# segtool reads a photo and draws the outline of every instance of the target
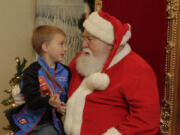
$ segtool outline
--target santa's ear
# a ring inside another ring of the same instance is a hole
[[[47,43],[44,42],[41,47],[41,49],[43,52],[47,52],[48,48],[48,47]]]

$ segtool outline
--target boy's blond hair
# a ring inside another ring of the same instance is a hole
[[[33,48],[37,53],[38,54],[40,55],[41,54],[41,50],[42,44],[46,42],[49,43],[53,38],[55,34],[62,34],[66,39],[66,33],[65,35],[64,31],[59,28],[55,26],[47,25],[41,25],[34,29],[32,37],[32,46]]]

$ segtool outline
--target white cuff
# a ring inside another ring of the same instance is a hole
[[[19,85],[15,85],[12,89],[12,96],[14,100],[14,102],[15,102],[17,106],[24,104],[25,102],[23,94],[21,94],[21,89],[20,91]]]
[[[102,134],[104,135],[123,135],[115,128],[113,127],[109,129],[104,133]]]

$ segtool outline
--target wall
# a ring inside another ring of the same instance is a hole
[[[3,92],[5,88],[6,89],[9,88],[9,81],[13,76],[16,72],[16,67],[15,57],[18,56],[21,58],[25,57],[28,61],[27,65],[32,62],[31,38],[32,30],[34,26],[35,4],[35,0],[1,0],[0,3],[0,66],[0,97],[0,101],[8,96],[7,94]],[[6,118],[5,118],[3,113],[2,113],[5,108],[4,106],[0,104],[0,135],[3,135],[7,133],[1,128],[8,124]]]

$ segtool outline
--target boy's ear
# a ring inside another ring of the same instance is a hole
[[[47,43],[43,43],[41,47],[41,48],[43,52],[47,52],[48,48],[48,47]]]

